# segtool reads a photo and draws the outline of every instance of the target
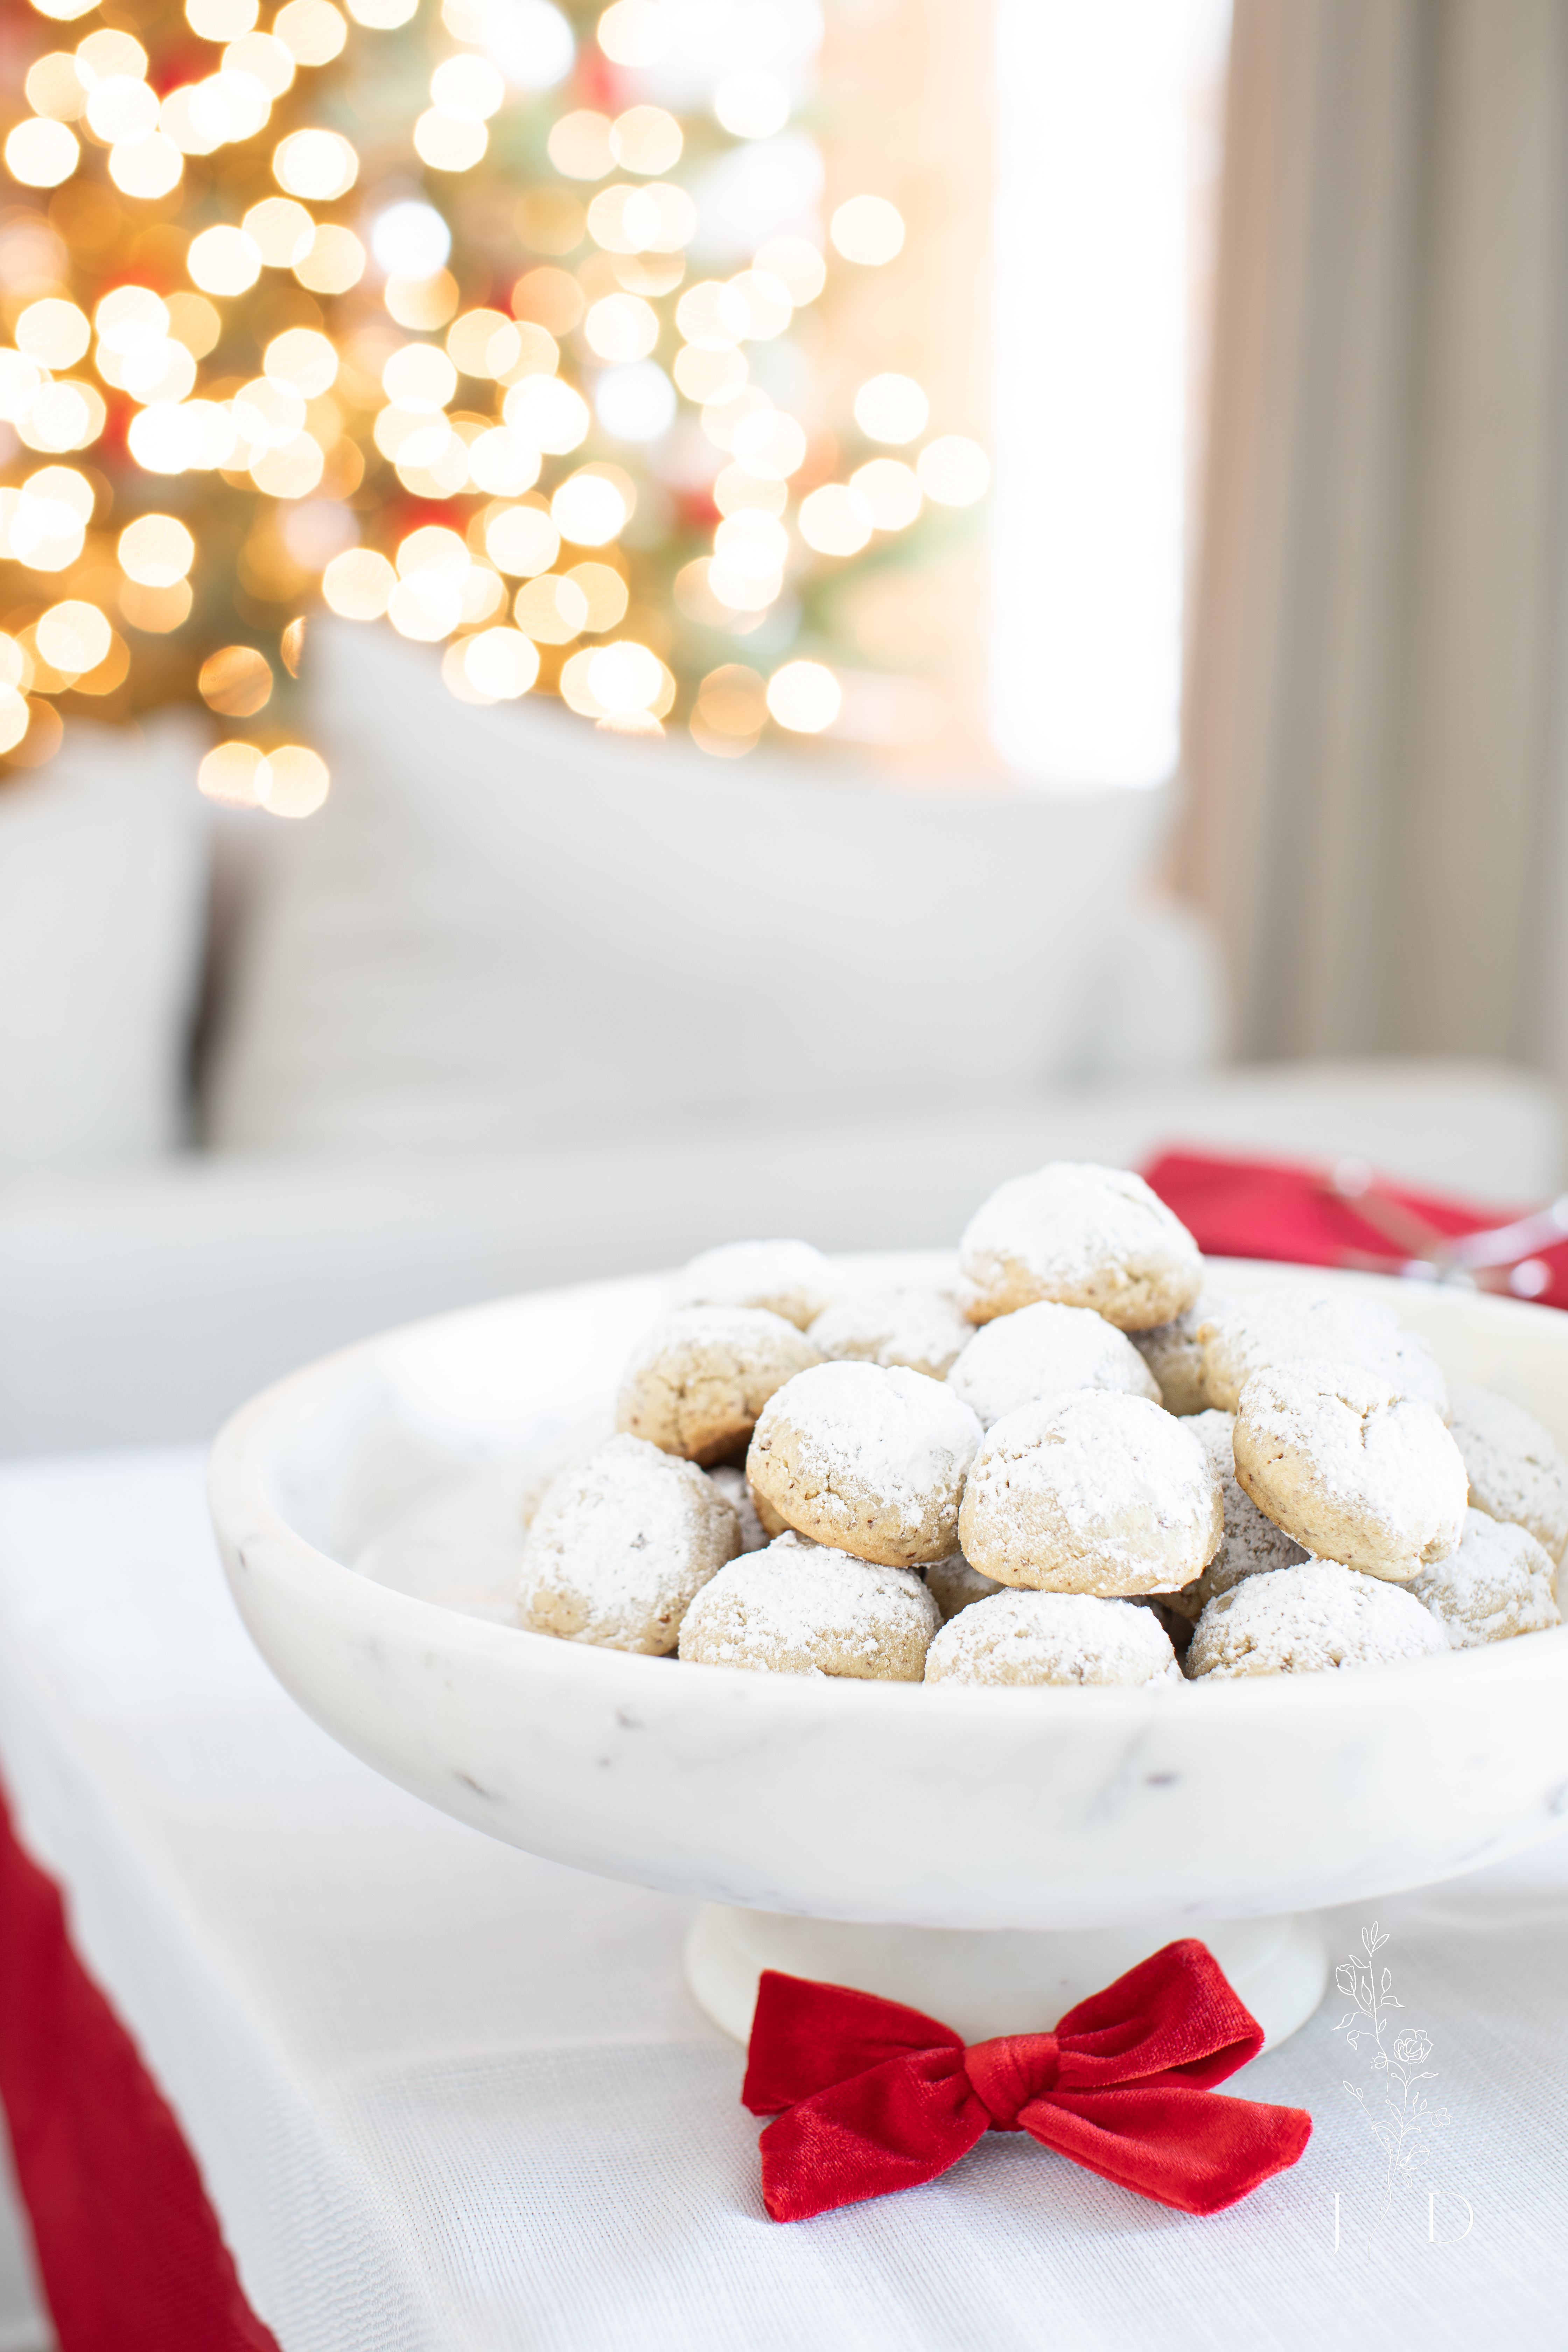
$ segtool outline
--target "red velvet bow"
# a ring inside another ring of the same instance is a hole
[[[1230,2205],[1301,2157],[1312,2127],[1305,2111],[1215,2095],[1212,2089],[1258,2053],[1264,2036],[1201,1941],[1174,1941],[1064,2015],[1054,2032],[1005,2036],[966,2048],[950,2030],[917,2011],[863,1992],[766,1970],[761,1978],[742,2100],[754,2113],[776,2116],[760,2139],[764,2204],[773,2221],[793,2221],[932,2179],[951,2167],[989,2129],[1023,2130],[1071,2160],[1136,2192],[1190,2213],[1208,2214]]]

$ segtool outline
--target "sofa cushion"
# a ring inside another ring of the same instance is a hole
[[[191,714],[170,714],[138,728],[112,730],[72,720],[50,767],[0,789],[0,1178],[148,1160],[175,1148],[186,1122],[186,1069],[206,923],[208,808],[195,788],[205,729]]]
[[[327,621],[315,627],[309,676],[312,735],[332,770],[324,810],[272,843],[263,892],[236,960],[230,1016],[211,1077],[209,1136],[224,1148],[484,1150],[706,1115],[1010,1097],[1090,1070],[1115,938],[1166,820],[1164,795],[1125,792],[1065,798],[1018,791],[891,788],[805,759],[711,763],[691,750],[608,736],[541,700],[490,709],[458,704],[444,689],[436,656],[384,631]]]

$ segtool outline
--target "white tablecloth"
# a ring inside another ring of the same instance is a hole
[[[79,1948],[132,2032],[182,2122],[253,2303],[289,2352],[905,2352],[1314,2347],[1563,2347],[1568,2340],[1568,1842],[1484,1875],[1334,1915],[1334,1943],[1348,1949],[1375,1912],[1406,2025],[1428,2033],[1447,2126],[1429,2133],[1385,2213],[1381,2154],[1344,2079],[1377,2093],[1363,2055],[1345,2050],[1334,1993],[1306,2029],[1234,2080],[1238,2093],[1309,2106],[1317,2128],[1303,2163],[1226,2215],[1197,2221],[1138,2200],[1017,2137],[994,2135],[940,2183],[799,2226],[771,2225],[758,2199],[755,2123],[738,2105],[742,2055],[703,2021],[681,1983],[682,1904],[531,1860],[428,1811],[336,1748],[271,1683],[230,1611],[205,1519],[200,1456],[184,1452],[15,1468],[0,1475],[0,1761],[27,1843],[67,1886]]]

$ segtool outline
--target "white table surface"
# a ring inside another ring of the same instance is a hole
[[[78,1948],[137,2039],[195,2150],[251,2302],[292,2352],[914,2352],[1242,2347],[1563,2347],[1568,2323],[1568,1840],[1472,1879],[1333,1915],[1346,1950],[1375,1911],[1406,2023],[1431,2035],[1436,2096],[1449,2116],[1384,2213],[1380,2153],[1343,2081],[1375,2082],[1334,2031],[1335,1995],[1293,2041],[1233,2079],[1237,2093],[1310,2107],[1317,2130],[1301,2165],[1229,2213],[1201,2221],[1138,2200],[1018,2137],[992,2135],[947,2178],[921,2190],[786,2228],[767,2222],[757,2194],[756,2125],[737,2104],[743,2059],[700,2018],[680,1979],[684,1905],[532,1860],[427,1810],[335,1748],[269,1680],[229,1608],[205,1517],[200,1454],[180,1452],[18,1466],[0,1474],[0,1762],[26,1842],[67,1886]]]

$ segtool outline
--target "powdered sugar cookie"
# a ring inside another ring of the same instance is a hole
[[[780,1529],[768,1530],[763,1524],[756,1507],[756,1499],[742,1468],[731,1465],[721,1465],[710,1469],[706,1474],[716,1489],[735,1512],[739,1534],[739,1551],[747,1553],[762,1549]]]
[[[959,1522],[962,1550],[972,1567],[1006,1585],[1113,1597],[1174,1591],[1198,1576],[1220,1546],[1224,1528],[1221,1490],[1203,1448],[1184,1424],[1145,1399],[1108,1391],[1089,1391],[1024,1407],[997,1423],[988,1434],[969,1474]]]
[[[914,1682],[921,1679],[927,1650],[939,1622],[937,1605],[915,1572],[858,1559],[788,1532],[763,1551],[737,1560],[708,1582],[686,1613],[679,1652],[683,1662],[779,1673]]]
[[[1041,1300],[1093,1309],[1124,1331],[1152,1328],[1171,1320],[1192,1304],[1202,1287],[1202,1259],[1191,1234],[1140,1178],[1127,1171],[1055,1161],[1037,1172],[1006,1181],[983,1204],[965,1230],[960,1244],[960,1307],[972,1322],[984,1323]]]
[[[866,1559],[900,1567],[944,1558],[954,1547],[963,1483],[983,1433],[975,1415],[942,1384],[905,1369],[849,1361],[821,1364],[796,1376],[772,1398],[759,1419],[747,1458],[747,1475],[753,1487],[799,1532]]]
[[[1237,1411],[1242,1391],[1256,1371],[1312,1359],[1355,1364],[1386,1380],[1396,1392],[1429,1405],[1446,1419],[1448,1406],[1447,1382],[1426,1340],[1402,1328],[1391,1307],[1372,1296],[1333,1292],[1307,1286],[1280,1286],[1260,1291],[1203,1320],[1197,1331],[1204,1359],[1204,1381],[1209,1403],[1221,1410]]]
[[[1248,1381],[1232,1434],[1237,1481],[1264,1513],[1319,1559],[1339,1562],[1372,1576],[1402,1582],[1458,1544],[1468,1484],[1460,1451],[1433,1407],[1408,1398],[1394,1379],[1352,1364],[1307,1361],[1294,1368],[1259,1370]]]
[[[1467,1512],[1458,1548],[1422,1570],[1406,1590],[1428,1610],[1452,1648],[1468,1648],[1551,1628],[1562,1622],[1554,1595],[1554,1564],[1545,1549],[1522,1526],[1496,1519],[1473,1507]]]
[[[1524,1527],[1558,1563],[1568,1547],[1568,1461],[1547,1431],[1524,1410],[1501,1396],[1482,1388],[1463,1385],[1451,1390],[1451,1432],[1464,1458],[1469,1481],[1470,1505],[1495,1519]]]
[[[761,1308],[775,1314],[804,1330],[829,1303],[836,1287],[828,1262],[816,1248],[798,1239],[737,1242],[703,1252],[688,1263],[678,1281],[681,1303]]]
[[[616,1402],[616,1429],[647,1440],[667,1452],[704,1465],[720,1461],[745,1444],[767,1400],[792,1377],[821,1360],[818,1352],[792,1323],[766,1309],[693,1306],[672,1312],[648,1333],[626,1368]]]
[[[936,1601],[944,1625],[965,1609],[1008,1588],[972,1569],[961,1551],[954,1551],[942,1560],[926,1564],[923,1572],[926,1584]]]
[[[1205,1320],[1217,1320],[1232,1304],[1223,1294],[1205,1290],[1193,1306],[1169,1322],[1129,1335],[1158,1383],[1165,1411],[1180,1416],[1196,1415],[1207,1409],[1210,1402],[1205,1386],[1203,1349],[1196,1333]]]
[[[833,1303],[809,1326],[808,1336],[826,1359],[868,1360],[887,1369],[904,1368],[940,1381],[974,1335],[949,1293],[907,1288],[849,1293]]]
[[[1182,1679],[1171,1643],[1152,1611],[1122,1601],[1074,1593],[1012,1590],[971,1606],[936,1635],[926,1656],[925,1681],[978,1685],[1139,1685],[1160,1679]]]
[[[662,1654],[675,1647],[684,1615],[696,1592],[736,1553],[740,1535],[735,1512],[702,1472],[637,1438],[621,1434],[561,1474],[542,1500],[525,1537],[519,1604],[523,1624],[532,1632],[624,1651]]]
[[[1265,1516],[1240,1486],[1236,1475],[1234,1454],[1235,1415],[1210,1409],[1187,1418],[1186,1425],[1204,1448],[1222,1491],[1226,1531],[1219,1550],[1194,1582],[1169,1597],[1169,1607],[1194,1622],[1210,1601],[1247,1577],[1300,1563],[1308,1556],[1303,1547]]]
[[[1027,1403],[1086,1390],[1112,1391],[1162,1402],[1159,1386],[1131,1340],[1091,1309],[1040,1302],[991,1321],[974,1334],[948,1375],[948,1387],[975,1412],[985,1428]]]
[[[1209,1602],[1198,1622],[1184,1662],[1188,1676],[1222,1678],[1351,1669],[1442,1654],[1447,1647],[1440,1628],[1408,1591],[1333,1563],[1310,1559],[1301,1564],[1249,1579]]]

